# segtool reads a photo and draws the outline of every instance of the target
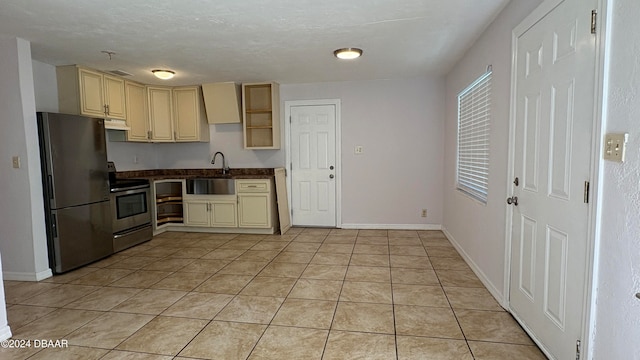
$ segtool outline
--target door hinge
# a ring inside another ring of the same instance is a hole
[[[590,183],[589,181],[585,181],[584,184],[584,198],[583,200],[585,204],[587,204],[589,203],[590,187]]]
[[[598,10],[594,9],[591,14],[591,34],[596,34],[597,26],[597,11]]]
[[[576,342],[576,360],[580,360],[581,350],[581,342],[582,341],[578,340]]]

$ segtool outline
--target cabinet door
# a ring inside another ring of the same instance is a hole
[[[156,141],[172,141],[174,140],[172,116],[173,109],[172,102],[172,93],[170,88],[151,87],[147,87],[149,107],[149,114],[151,129],[151,140]]]
[[[107,75],[104,75],[104,85],[105,105],[107,105],[107,117],[110,118],[123,120],[126,118],[125,89],[124,80],[119,78]]]
[[[210,205],[208,201],[194,200],[189,201],[184,201],[184,209],[185,225],[192,226],[199,226],[208,227],[210,224],[210,214],[209,209]]]
[[[239,206],[238,210],[239,218],[239,227],[256,228],[267,228],[271,227],[270,208],[269,194],[250,193],[252,194],[238,194]]]
[[[83,115],[104,118],[105,116],[105,111],[103,99],[103,76],[102,74],[85,69],[79,69],[80,105],[81,114]]]
[[[200,118],[199,113],[199,93],[197,87],[188,87],[184,88],[177,88],[173,90],[175,118],[175,141],[199,141],[199,132],[200,126],[199,122]]]
[[[237,123],[241,123],[241,119],[240,115],[241,111],[240,107],[241,101],[241,91],[239,86],[232,82],[216,83],[202,84],[203,97],[206,108],[206,114],[209,124]]]
[[[211,215],[211,227],[238,227],[237,218],[237,214],[236,201],[230,200],[232,201],[215,201],[211,203],[212,214]]]
[[[127,133],[127,140],[129,141],[148,142],[148,123],[146,97],[146,91],[144,86],[127,81],[125,84],[126,117],[127,125],[131,128]]]

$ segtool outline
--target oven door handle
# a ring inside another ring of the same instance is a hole
[[[110,189],[111,193],[120,193],[124,192],[125,195],[128,194],[135,192],[140,189],[146,189],[151,187],[147,184],[148,185],[142,185],[127,187],[123,187],[119,188],[119,187],[112,188]]]
[[[147,223],[133,228],[132,229],[128,229],[122,232],[116,233],[115,232],[113,236],[115,240],[116,239],[124,237],[132,234],[138,232],[145,230],[151,227],[151,223]]]

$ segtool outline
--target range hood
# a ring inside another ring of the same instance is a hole
[[[117,119],[105,119],[104,124],[105,129],[112,130],[120,130],[125,131],[130,130],[130,128],[127,124],[126,121]]]

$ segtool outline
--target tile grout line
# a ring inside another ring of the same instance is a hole
[[[448,295],[445,290],[439,275],[435,268],[433,268],[433,264],[431,261],[431,256],[430,256],[427,248],[421,238],[421,242],[424,248],[427,253],[427,256],[434,272],[437,278],[441,289],[446,298],[450,308],[455,318],[461,333],[462,333],[465,343],[471,355],[472,359],[475,359],[475,355],[471,349],[469,342],[465,333],[459,321],[458,316],[454,310]]]
[[[346,278],[353,255],[353,248],[349,256],[349,260],[347,264],[347,268],[344,275],[338,296],[336,301],[336,305],[334,309],[332,318],[327,334],[327,338],[325,339],[325,343],[322,350],[321,359],[324,359],[325,354],[328,346],[329,338],[333,329],[334,324],[339,304],[340,304],[340,300],[346,279]],[[326,236],[323,242],[326,241]],[[355,242],[354,247],[355,249]],[[357,240],[357,235],[356,238]]]
[[[396,318],[396,306],[394,294],[393,281],[391,258],[391,243],[387,234],[387,243],[389,263],[389,275],[391,291],[392,303],[392,309],[394,328],[394,342],[395,346],[396,360],[400,359],[399,358],[398,339],[397,325]]]

